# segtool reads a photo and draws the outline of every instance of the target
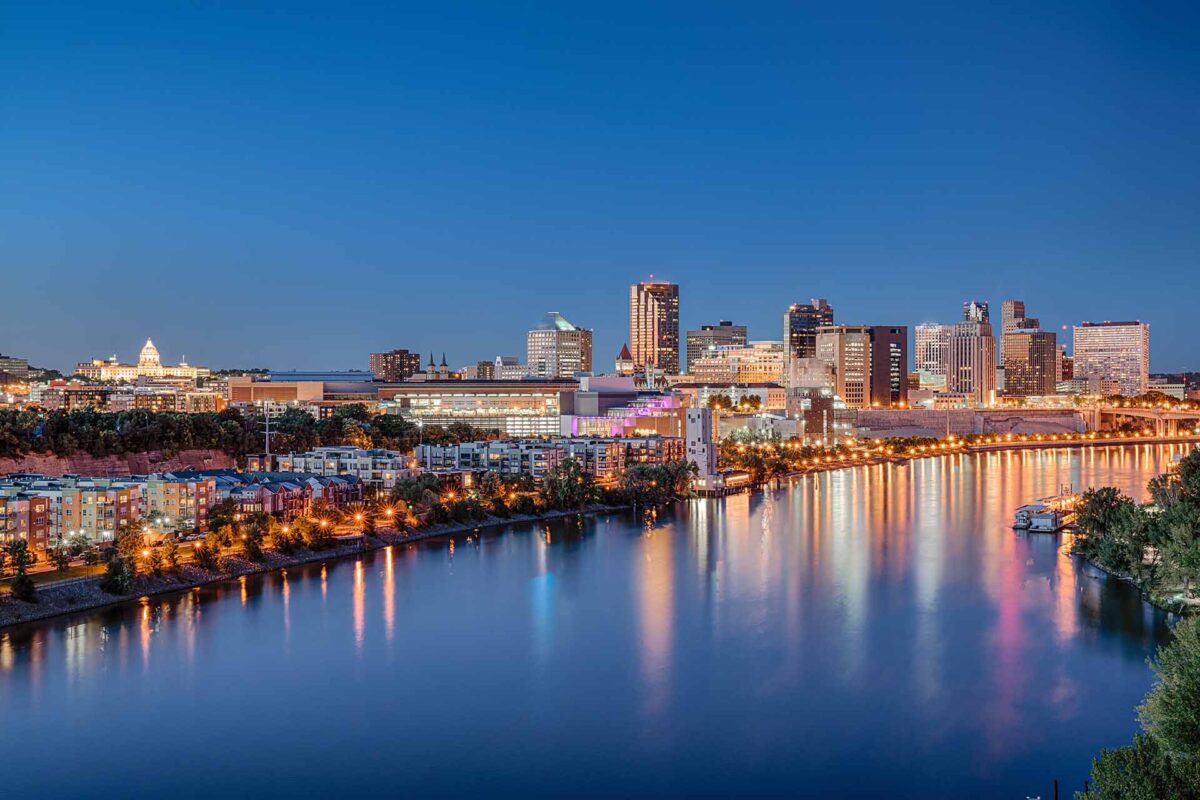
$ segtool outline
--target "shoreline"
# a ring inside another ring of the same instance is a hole
[[[224,557],[232,569],[212,574],[189,563],[181,566],[178,576],[139,576],[139,591],[126,595],[108,595],[99,589],[100,576],[68,579],[38,588],[39,603],[28,604],[6,597],[0,601],[0,632],[20,625],[136,601],[142,598],[184,591],[239,578],[332,559],[340,559],[393,546],[471,533],[484,529],[629,510],[633,505],[612,506],[595,504],[577,510],[549,512],[541,515],[516,515],[506,518],[490,516],[482,520],[459,523],[446,523],[405,533],[390,529],[378,530],[371,534],[362,534],[353,544],[288,556],[268,550],[264,562],[250,562],[238,556]],[[813,474],[888,463],[901,464],[917,460],[960,454],[1032,449],[1117,447],[1200,443],[1200,434],[1182,437],[1170,437],[991,443],[965,446],[951,451],[865,459],[859,462],[821,465],[790,472],[772,480],[776,483]],[[1181,613],[1163,604],[1131,578],[1111,572],[1080,555],[1083,562],[1100,570],[1108,576],[1130,583],[1151,606],[1170,613]],[[769,485],[770,481],[748,491]]]
[[[0,601],[0,632],[26,624],[117,605],[138,602],[143,598],[186,591],[255,574],[261,574],[328,560],[338,560],[394,546],[471,533],[484,528],[496,528],[525,523],[536,523],[576,516],[595,515],[626,510],[634,507],[593,504],[578,510],[549,512],[543,515],[518,515],[508,518],[490,516],[484,520],[461,523],[447,523],[406,533],[392,529],[378,530],[370,534],[362,534],[353,542],[322,551],[307,551],[290,555],[265,550],[264,562],[251,562],[237,555],[223,556],[224,563],[232,568],[215,574],[190,563],[183,564],[176,575],[138,575],[135,592],[127,595],[110,595],[98,588],[103,575],[67,579],[38,588],[38,603],[26,603],[7,597]]]

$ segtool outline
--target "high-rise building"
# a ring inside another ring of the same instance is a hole
[[[395,349],[387,352],[371,353],[369,357],[369,369],[379,381],[394,382],[402,381],[421,371],[421,357],[419,353],[411,352],[406,349]]]
[[[527,335],[527,367],[531,376],[543,378],[569,378],[580,372],[590,372],[592,368],[592,330],[576,327],[557,312],[548,312],[543,318]]]
[[[907,326],[871,326],[869,332],[871,345],[870,364],[871,387],[870,400],[872,405],[907,405],[908,331]]]
[[[26,359],[8,356],[0,355],[0,385],[11,383],[23,382],[27,380],[29,375],[29,365]]]
[[[834,309],[822,298],[813,298],[809,304],[792,304],[785,312],[783,322],[783,337],[785,352],[785,359],[789,362],[795,358],[811,358],[816,356],[816,342],[817,328],[834,324]]]
[[[948,352],[948,338],[952,326],[939,323],[923,323],[916,326],[914,334],[914,368],[919,371],[938,376],[944,376],[947,370]]]
[[[1040,330],[1040,319],[1026,316],[1026,306],[1024,301],[1018,300],[1007,300],[1002,302],[1002,318],[1000,336],[998,345],[999,355],[999,365],[1004,366],[1006,362],[1006,337],[1019,331]]]
[[[1119,384],[1121,395],[1134,396],[1147,392],[1149,384],[1149,325],[1138,321],[1086,323],[1073,328],[1073,377],[1088,379],[1096,378],[1115,380]]]
[[[629,344],[635,364],[639,367],[652,368],[664,374],[678,374],[680,370],[679,311],[679,288],[677,284],[659,281],[647,281],[630,286],[630,339]]]
[[[716,325],[703,325],[697,330],[689,330],[686,334],[686,368],[690,371],[697,360],[719,347],[741,347],[747,344],[747,328],[743,325],[736,325],[729,321],[722,320]]]
[[[867,326],[829,325],[818,328],[816,334],[816,357],[830,366],[833,372],[834,392],[843,399],[847,407],[856,409],[869,407],[872,403],[871,356],[872,351],[871,328]]]
[[[1057,377],[1060,367],[1060,352],[1057,347],[1055,332],[1033,328],[1011,330],[1002,336],[1005,352],[1004,368],[1005,380],[1004,391],[1005,395],[1022,397],[1053,395],[1056,391]]]
[[[969,301],[963,303],[963,320],[973,322],[990,323],[989,304],[985,301]]]
[[[995,341],[988,317],[986,304],[971,303],[964,307],[964,320],[955,324],[949,332],[947,346],[947,393],[963,395],[975,404],[991,405],[995,399],[997,380]]]

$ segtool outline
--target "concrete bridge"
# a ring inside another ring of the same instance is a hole
[[[1091,413],[1094,417],[1094,426],[1089,422],[1089,429],[1094,430],[1112,429],[1126,423],[1140,424],[1157,436],[1177,435],[1182,432],[1200,429],[1200,409],[1190,410],[1157,407],[1105,405],[1089,409],[1080,409],[1086,414]]]

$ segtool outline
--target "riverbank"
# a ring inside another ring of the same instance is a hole
[[[192,563],[182,564],[176,572],[159,575],[139,575],[135,580],[135,591],[124,595],[112,595],[100,589],[101,576],[74,578],[39,586],[37,603],[26,603],[7,596],[0,597],[0,629],[68,614],[136,601],[146,597],[189,590],[202,586],[306,564],[348,557],[394,545],[400,545],[522,523],[536,523],[576,516],[600,514],[626,510],[632,507],[592,504],[577,510],[549,512],[541,515],[514,515],[508,518],[491,516],[482,520],[459,523],[445,523],[411,531],[380,529],[329,549],[288,554],[265,550],[263,562],[253,562],[235,554],[222,557],[223,569],[217,572],[205,570]]]

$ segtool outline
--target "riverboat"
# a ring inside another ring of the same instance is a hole
[[[1065,486],[1059,495],[1042,499],[1036,502],[1019,507],[1014,514],[1013,529],[1042,533],[1054,533],[1072,525],[1075,519],[1074,508],[1080,497],[1071,491],[1071,486]]]

